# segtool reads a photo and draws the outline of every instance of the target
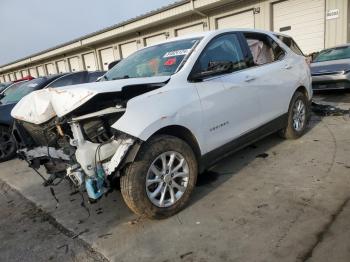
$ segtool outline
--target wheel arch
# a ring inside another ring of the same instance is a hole
[[[309,102],[311,99],[310,95],[306,87],[304,86],[300,86],[295,90],[294,94],[295,92],[299,92],[303,93],[307,98]]]
[[[199,161],[201,157],[201,150],[198,142],[196,138],[193,134],[188,128],[178,125],[171,125],[162,128],[155,132],[151,137],[155,136],[156,135],[170,135],[181,139],[185,141],[192,149],[196,157],[197,161]]]

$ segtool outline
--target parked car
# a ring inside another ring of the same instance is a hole
[[[318,53],[314,59],[311,64],[311,70],[313,85],[312,85],[314,90],[327,90],[346,89],[350,89],[350,44],[343,45],[326,49]]]
[[[3,82],[5,83],[0,83],[0,93],[6,89],[8,87],[14,83],[12,82]]]
[[[18,101],[28,94],[36,90],[50,87],[53,88],[62,86],[73,85],[83,83],[92,82],[105,73],[100,71],[92,72],[83,71],[73,73],[52,75],[44,77],[40,77],[30,81],[22,80],[11,85],[0,95],[1,99],[0,100],[0,162],[6,161],[14,157],[16,152],[16,146],[11,134],[11,130],[13,119],[10,114],[11,111]]]
[[[11,112],[16,121],[14,131],[21,156],[38,167],[44,164],[49,175],[55,173],[59,177],[68,177],[77,188],[86,189],[90,199],[99,199],[108,189],[109,181],[115,178],[120,179],[121,192],[126,203],[135,213],[152,218],[162,218],[170,216],[182,209],[188,202],[196,183],[197,175],[226,155],[270,134],[278,131],[284,138],[293,139],[300,137],[306,129],[312,96],[310,71],[304,57],[296,54],[277,38],[274,33],[256,30],[220,30],[173,39],[138,51],[123,60],[104,75],[99,82],[50,90],[36,91],[22,99]]]
[[[8,88],[17,83],[21,82],[24,83],[22,82],[33,80],[34,78],[30,76],[28,76],[17,80],[3,83],[0,83],[0,97],[1,99],[1,94]]]

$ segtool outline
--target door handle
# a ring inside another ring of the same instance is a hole
[[[248,82],[255,80],[255,77],[250,75],[248,75],[244,78],[246,79],[243,81]]]
[[[287,70],[292,68],[292,65],[288,64],[287,63],[284,67],[286,70],[287,68]]]

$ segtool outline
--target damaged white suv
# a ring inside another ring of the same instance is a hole
[[[304,57],[297,55],[272,33],[258,30],[219,30],[170,40],[138,51],[122,61],[104,75],[100,82],[53,89],[46,89],[34,92],[23,98],[12,111],[12,116],[16,119],[13,133],[17,141],[20,157],[25,159],[36,169],[43,165],[52,177],[68,177],[76,187],[86,190],[90,199],[99,199],[108,189],[113,179],[120,178],[121,192],[126,203],[135,213],[153,218],[163,218],[173,215],[186,205],[195,186],[197,175],[224,156],[278,130],[285,138],[299,138],[304,132],[307,124],[312,93],[310,72]]]

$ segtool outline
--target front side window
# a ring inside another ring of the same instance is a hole
[[[203,76],[207,75],[207,76],[225,73],[230,73],[247,67],[241,47],[239,39],[236,34],[226,34],[216,38],[210,42],[208,46],[204,50],[196,63],[192,73],[194,76],[202,74]]]
[[[169,42],[145,48],[134,53],[121,61],[109,71],[104,76],[103,80],[113,80],[129,78],[154,77],[155,76],[169,76],[174,74],[186,56],[190,53],[192,49],[200,40],[200,38],[191,38],[193,39],[188,39]]]
[[[84,77],[86,73],[87,72],[77,72],[79,73],[75,73],[63,76],[60,78],[51,83],[48,87],[56,88],[57,87],[61,87],[65,86],[72,85],[80,84],[84,82]]]
[[[350,46],[344,46],[342,47],[338,47],[324,50],[319,53],[314,60],[314,62],[319,62],[335,60],[346,59],[350,58]]]

